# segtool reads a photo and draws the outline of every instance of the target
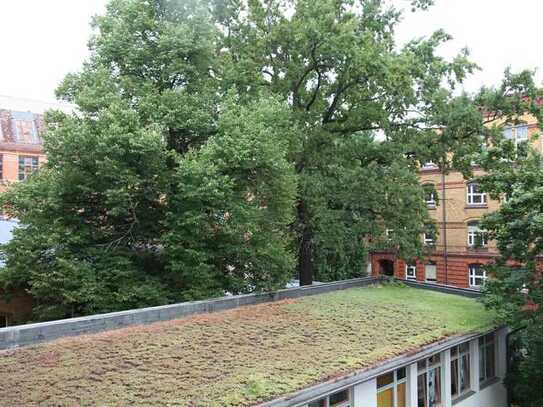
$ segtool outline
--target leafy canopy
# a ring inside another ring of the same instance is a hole
[[[395,29],[402,13],[378,0],[245,1],[111,0],[104,15],[94,18],[95,35],[90,40],[91,55],[79,73],[67,75],[57,92],[59,97],[78,105],[73,115],[49,114],[45,147],[49,162],[25,183],[15,186],[0,200],[22,223],[13,240],[4,248],[6,267],[0,271],[0,283],[6,288],[26,288],[36,299],[36,317],[42,319],[104,311],[280,287],[297,271],[302,283],[363,275],[366,251],[379,248],[393,249],[403,257],[422,255],[421,234],[429,220],[417,176],[418,161],[437,161],[444,171],[454,168],[466,169],[481,143],[482,115],[467,95],[454,96],[455,88],[475,67],[464,50],[450,62],[438,56],[436,49],[450,37],[441,30],[400,47],[395,40]],[[430,6],[431,0],[411,1],[414,12]]]

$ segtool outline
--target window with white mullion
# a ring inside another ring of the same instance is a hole
[[[451,349],[451,394],[453,400],[467,393],[471,390],[471,380],[470,349],[469,342],[464,343]]]
[[[468,247],[485,247],[488,242],[487,233],[479,228],[479,223],[475,221],[476,222],[469,222],[467,227],[468,231]]]
[[[404,367],[377,377],[377,407],[406,407],[407,403],[407,368]]]
[[[353,402],[352,389],[348,388],[350,389],[345,389],[309,403],[307,407],[352,407],[354,406]]]
[[[405,265],[406,271],[406,279],[411,280],[416,280],[416,264],[414,263],[406,263],[406,267]]]
[[[442,384],[441,367],[442,369],[440,354],[435,354],[429,358],[419,361],[417,365],[418,369],[417,386],[417,391],[418,407],[443,407],[442,396]]]
[[[469,267],[469,283],[470,287],[475,288],[481,288],[484,284],[487,278],[487,274],[485,268],[480,264],[471,264],[467,267]]]
[[[496,341],[493,333],[491,333],[479,338],[479,382],[482,383],[490,380],[496,377],[496,352],[495,345]]]
[[[474,182],[467,184],[467,203],[470,205],[486,205],[487,201],[486,193],[480,191],[480,188],[478,184]]]

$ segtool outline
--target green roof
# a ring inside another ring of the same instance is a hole
[[[250,405],[277,397],[344,374],[376,365],[381,361],[416,349],[449,336],[483,331],[493,327],[493,317],[476,300],[425,290],[396,286],[379,286],[351,289],[297,299],[249,306],[212,314],[204,314],[176,320],[63,339],[31,347],[0,352],[0,400],[7,405],[26,405],[40,403],[60,405],[91,405],[166,404],[206,406]]]

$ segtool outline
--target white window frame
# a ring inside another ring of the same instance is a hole
[[[353,387],[344,389],[331,393],[326,396],[312,401],[307,404],[307,407],[312,407],[312,404],[316,406],[323,407],[354,407]],[[333,404],[330,404],[330,398],[336,394],[346,391],[349,392],[348,393],[348,399],[349,400]]]
[[[467,204],[471,206],[487,206],[487,198],[486,193],[482,192],[476,192],[476,188],[478,188],[479,184],[475,182],[471,182],[467,184]],[[479,203],[475,200],[480,201]]]
[[[468,264],[469,276],[469,286],[472,288],[477,288],[477,289],[481,288],[484,284],[488,277],[487,272],[481,264],[470,264],[469,266]],[[478,276],[477,273],[478,271],[482,271],[482,276]],[[481,284],[477,284],[478,279],[479,280],[483,281],[482,282]]]
[[[436,240],[434,235],[433,234],[424,232],[423,235],[423,237],[424,245],[429,246],[433,246],[436,244]]]
[[[393,377],[393,382],[384,386],[380,387],[376,384],[377,388],[377,396],[382,392],[387,390],[392,389],[393,393],[393,406],[398,406],[398,385],[405,384],[405,390],[406,400],[405,405],[408,405],[409,391],[409,387],[407,382],[408,368],[407,366],[396,370],[395,371],[386,373],[379,376],[384,376],[392,373]],[[400,370],[404,370],[405,375],[402,379],[398,379],[398,373]]]
[[[435,208],[437,203],[436,202],[436,192],[433,190],[426,191],[425,189],[425,202],[427,206],[431,208]],[[432,186],[427,184],[426,187],[430,186]],[[429,199],[426,198],[430,197],[429,198]]]
[[[469,341],[464,343],[450,349],[451,355],[451,384],[453,372],[452,371],[453,362],[457,359],[457,374],[456,381],[458,389],[458,394],[452,394],[452,386],[451,389],[451,396],[453,400],[457,399],[462,396],[468,393],[472,390],[471,384],[471,380],[473,373],[471,367],[471,358],[470,345]],[[467,386],[463,391],[461,388],[461,377],[462,367],[466,361],[465,360],[464,356],[467,356],[468,377],[464,379]],[[453,349],[456,349],[456,352],[453,356]]]
[[[440,387],[439,391],[440,397],[440,402],[437,404],[431,404],[434,406],[444,407],[445,403],[445,389],[443,377],[443,374],[445,366],[442,355],[438,353],[417,363],[417,388],[418,386],[418,380],[421,375],[426,374],[426,387],[425,391],[426,395],[426,405],[430,405],[430,393],[428,390],[430,387],[430,374],[433,370],[438,369],[439,375],[433,377],[439,377],[439,381]],[[435,363],[430,363],[430,359],[437,357],[435,356],[439,357],[439,362]],[[420,365],[424,363],[425,367],[421,368]],[[417,401],[418,399],[418,392],[417,394]]]
[[[522,123],[524,124],[519,124],[515,126],[511,125],[506,125],[503,129],[503,135],[505,139],[512,141],[516,150],[522,144],[528,144],[529,140],[529,128],[528,124]]]
[[[427,161],[422,164],[422,168],[425,169],[437,169],[438,167],[438,165],[432,161],[430,160],[428,161]]]
[[[483,384],[497,377],[497,338],[494,332],[478,338],[479,358],[479,370],[478,375],[480,384]],[[489,376],[486,371],[487,361],[488,363],[486,350],[489,346],[493,348],[493,375]]]
[[[473,222],[468,222],[467,227],[467,241],[468,247],[475,247],[478,238],[480,238],[480,247],[486,247],[488,243],[488,238],[486,232],[480,229],[477,221],[471,221]]]
[[[405,275],[407,280],[416,280],[416,263],[406,263],[405,268]]]

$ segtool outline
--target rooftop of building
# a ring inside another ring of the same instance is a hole
[[[476,300],[449,294],[394,285],[375,285],[256,305],[251,305],[211,314],[200,314],[180,319],[61,339],[51,342],[13,350],[1,351],[0,400],[10,405],[53,403],[57,405],[113,405],[144,404],[219,405],[223,406],[252,405],[357,371],[371,368],[396,356],[415,352],[426,345],[469,333],[483,332],[493,327],[493,316]]]
[[[66,113],[70,113],[75,110],[75,106],[66,102],[55,100],[49,100],[47,101],[28,98],[5,95],[0,95],[0,109],[4,109],[19,112],[31,112],[35,114],[42,114],[49,110],[60,110]]]

